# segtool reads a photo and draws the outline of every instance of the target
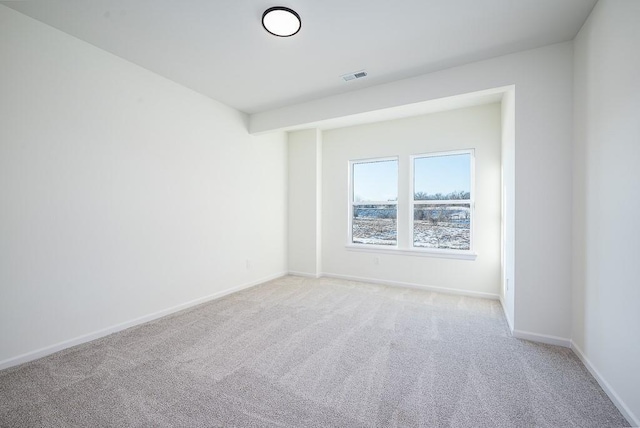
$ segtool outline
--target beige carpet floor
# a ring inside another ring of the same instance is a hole
[[[571,350],[511,338],[499,303],[495,301],[331,279],[285,277],[21,366],[0,372],[0,427],[15,427],[461,427],[628,427],[625,420]]]

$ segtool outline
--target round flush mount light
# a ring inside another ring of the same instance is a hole
[[[280,6],[268,8],[263,14],[262,19],[262,24],[266,31],[278,37],[289,37],[298,33],[301,27],[301,18],[296,12],[288,8]]]

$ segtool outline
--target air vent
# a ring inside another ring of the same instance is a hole
[[[363,70],[355,72],[346,74],[341,76],[342,77],[344,81],[348,81],[366,77],[367,76],[367,72]]]

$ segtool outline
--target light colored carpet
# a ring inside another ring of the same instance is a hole
[[[204,305],[0,372],[0,425],[8,427],[94,427],[109,426],[156,427],[174,426],[195,427],[387,427],[391,426],[464,427],[612,427],[629,426],[571,350],[510,338],[499,302],[494,301],[337,280],[285,277]]]

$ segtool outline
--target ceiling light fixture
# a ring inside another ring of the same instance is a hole
[[[268,8],[263,14],[262,19],[262,24],[266,31],[278,37],[289,37],[298,33],[301,28],[301,18],[296,12],[288,8],[280,6]]]

